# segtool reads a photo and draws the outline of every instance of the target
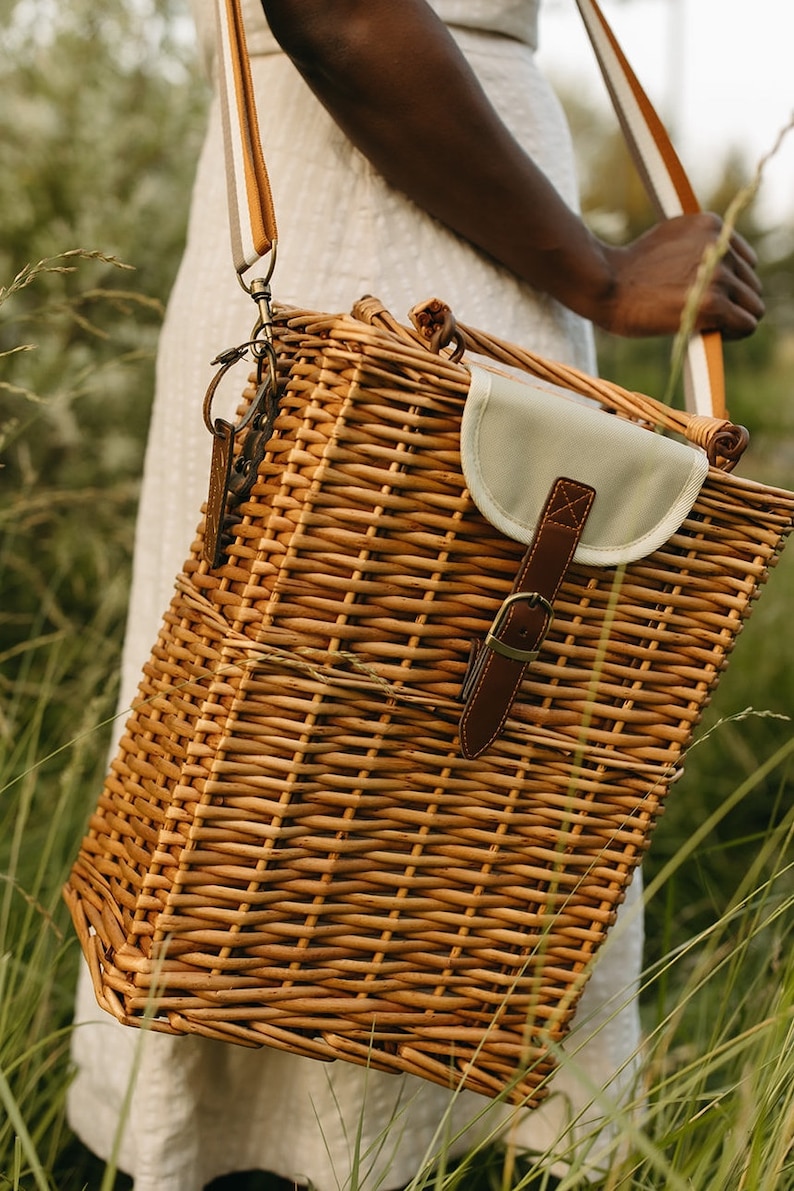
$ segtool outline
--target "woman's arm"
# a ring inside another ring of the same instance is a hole
[[[387,180],[436,217],[531,284],[611,332],[626,335],[674,334],[705,248],[718,237],[722,221],[709,213],[663,222],[627,247],[610,246],[595,238],[503,125],[445,26],[422,0],[261,0],[275,37],[338,124]],[[751,334],[764,312],[753,252],[741,237],[733,235],[730,250],[713,277],[698,314],[699,330],[719,329],[729,338]]]

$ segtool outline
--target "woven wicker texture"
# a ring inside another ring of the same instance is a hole
[[[272,1045],[315,1057],[346,1059],[528,1103],[539,1100],[584,984],[737,634],[794,520],[794,496],[712,469],[691,517],[661,550],[622,571],[573,566],[556,601],[554,625],[497,742],[477,761],[462,760],[457,743],[460,686],[473,639],[481,639],[514,579],[524,548],[496,532],[471,504],[460,471],[458,428],[469,379],[465,366],[431,352],[369,300],[350,317],[278,310],[275,333],[284,388],[276,429],[249,500],[239,510],[220,569],[202,563],[200,537],[181,577],[66,893],[102,1005],[124,1021],[244,1043]],[[689,416],[468,331],[468,346],[595,397],[618,416],[689,434],[717,457],[730,426]]]

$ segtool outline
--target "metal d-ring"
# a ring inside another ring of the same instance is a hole
[[[277,240],[274,239],[271,246],[267,272],[263,278],[255,278],[250,285],[246,284],[239,270],[237,276],[239,283],[245,292],[252,296],[253,287],[260,281],[267,286],[272,278],[275,267],[277,256]]]

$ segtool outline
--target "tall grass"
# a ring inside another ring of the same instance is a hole
[[[190,183],[203,125],[206,89],[196,73],[193,50],[180,33],[184,7],[178,0],[108,1],[99,6],[90,0],[49,7],[44,21],[39,6],[11,1],[0,29],[0,72],[5,100],[0,110],[3,168],[0,175],[0,385],[0,1189],[99,1186],[103,1172],[76,1147],[63,1119],[77,955],[59,892],[89,808],[103,776],[127,592],[133,517],[152,387],[154,349],[162,309],[182,248]],[[119,273],[118,261],[103,252],[63,252],[64,246],[101,243],[117,256],[133,255],[137,271]]]
[[[109,370],[125,367],[118,357],[97,370],[65,369],[59,390],[42,399],[28,386],[24,372],[5,368],[15,380],[0,383],[3,445],[2,498],[0,505],[0,851],[0,1105],[0,1186],[47,1187],[69,1138],[64,1122],[64,1097],[68,1079],[68,1048],[77,957],[59,893],[89,794],[101,779],[107,733],[103,726],[115,701],[115,673],[127,592],[128,533],[135,502],[136,484],[95,471],[91,487],[72,486],[66,465],[69,454],[91,453],[91,431],[77,423],[86,395],[103,386]],[[23,270],[0,294],[0,314],[7,330],[19,310],[13,302],[23,289],[87,261],[108,265],[101,253],[67,253]],[[41,312],[41,324],[51,330],[73,320],[60,301]],[[79,440],[52,465],[54,448],[73,419],[72,437]]]

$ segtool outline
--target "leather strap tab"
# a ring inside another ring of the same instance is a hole
[[[485,639],[472,656],[461,692],[464,706],[460,722],[461,754],[468,759],[475,759],[497,738],[506,721],[527,667],[534,661],[550,628],[553,617],[552,605],[573,557],[596,494],[594,488],[560,476],[552,486],[532,541],[523,560],[511,593],[502,604]]]

